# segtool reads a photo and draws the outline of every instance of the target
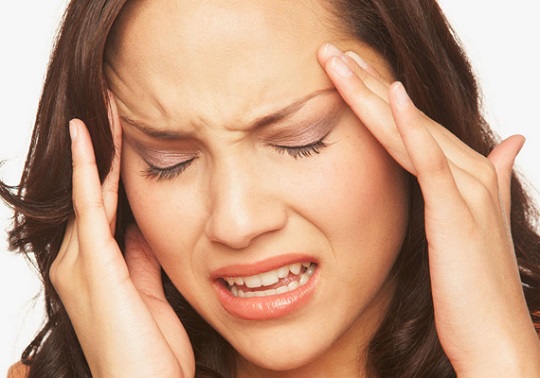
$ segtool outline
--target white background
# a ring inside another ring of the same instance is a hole
[[[486,114],[494,129],[503,137],[519,132],[529,138],[517,162],[518,166],[536,188],[540,188],[540,122],[538,116],[540,105],[540,25],[537,18],[540,13],[540,2],[536,0],[493,1],[487,0],[441,0],[440,3],[464,44],[479,77],[484,91]],[[7,161],[0,171],[0,178],[11,184],[18,183],[27,148],[47,61],[56,28],[67,0],[26,0],[22,1],[1,1],[0,8],[0,159]],[[42,300],[33,298],[39,293],[39,280],[22,257],[8,253],[3,230],[7,229],[10,213],[7,208],[0,203],[0,305],[0,377],[4,377],[8,366],[19,359],[20,353],[31,340],[42,320]]]

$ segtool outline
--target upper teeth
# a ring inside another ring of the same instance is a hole
[[[289,265],[270,271],[246,277],[225,277],[224,279],[231,287],[234,285],[244,285],[250,288],[257,288],[265,286],[270,286],[278,283],[281,278],[285,278],[291,273],[295,275],[300,274],[303,265],[309,272],[311,276],[315,268],[313,263],[307,262],[304,263],[297,263]]]

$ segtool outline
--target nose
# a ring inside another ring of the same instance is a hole
[[[211,205],[209,218],[206,227],[207,237],[213,242],[220,243],[234,249],[240,249],[248,247],[257,237],[276,231],[284,227],[287,218],[284,204],[278,193],[275,182],[271,180],[266,180],[261,171],[253,164],[247,163],[240,164],[229,164],[215,170],[210,183],[210,199]]]

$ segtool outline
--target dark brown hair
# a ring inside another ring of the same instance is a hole
[[[73,213],[71,198],[71,163],[68,121],[75,117],[83,119],[89,127],[97,157],[101,179],[109,172],[113,150],[107,114],[107,85],[103,70],[109,32],[127,0],[72,0],[66,11],[50,62],[23,175],[18,189],[0,183],[0,195],[15,211],[13,227],[9,235],[10,248],[29,255],[33,254],[44,285],[47,319],[42,329],[23,354],[22,362],[31,365],[30,377],[91,377],[90,372],[67,314],[49,279],[49,269],[59,249],[68,219]],[[387,60],[397,79],[403,82],[417,106],[429,116],[443,125],[474,149],[486,156],[497,141],[481,115],[479,90],[468,60],[435,0],[338,0],[331,2],[331,7],[347,32],[371,46]],[[439,343],[434,321],[423,219],[423,201],[417,183],[411,178],[411,211],[407,237],[392,273],[397,289],[387,315],[369,346],[368,359],[370,372],[376,377],[455,377],[454,372]],[[525,295],[533,321],[539,328],[540,300],[540,237],[534,229],[539,217],[518,178],[513,176],[511,226]],[[234,376],[230,347],[184,300],[167,277],[162,275],[167,297],[189,333],[198,363],[198,376]],[[122,247],[125,226],[133,219],[121,188],[116,239]]]

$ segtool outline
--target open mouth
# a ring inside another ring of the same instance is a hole
[[[226,285],[227,289],[231,292],[233,296],[243,298],[264,297],[282,294],[292,291],[306,284],[317,269],[317,264],[310,262],[296,263],[284,266],[274,270],[246,277],[226,277],[222,278]]]

